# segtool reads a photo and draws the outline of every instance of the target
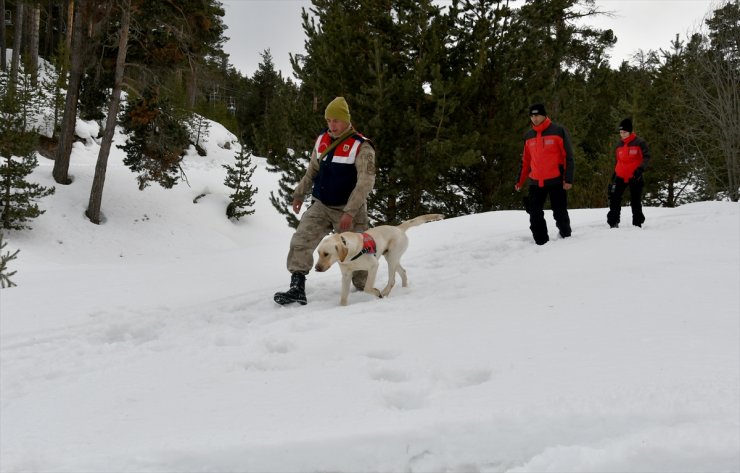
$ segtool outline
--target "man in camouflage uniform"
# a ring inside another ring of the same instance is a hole
[[[372,142],[356,131],[351,124],[348,104],[343,97],[337,97],[326,107],[325,114],[327,128],[317,137],[306,172],[294,191],[292,207],[295,214],[299,213],[306,195],[310,193],[313,199],[312,203],[302,216],[290,243],[290,248],[287,259],[287,269],[292,274],[289,291],[274,293],[275,302],[282,305],[293,303],[306,304],[305,283],[306,276],[313,266],[313,253],[322,239],[331,232],[353,231],[360,232],[367,230],[369,223],[367,212],[367,199],[374,186],[375,176],[375,151]],[[364,288],[367,271],[353,273],[353,283],[359,290]]]

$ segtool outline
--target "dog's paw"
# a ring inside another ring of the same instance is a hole
[[[383,298],[383,294],[376,288],[365,288],[364,292],[371,294],[379,298]]]

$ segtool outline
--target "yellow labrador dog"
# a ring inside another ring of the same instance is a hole
[[[340,304],[344,306],[347,302],[352,274],[355,271],[368,271],[364,292],[381,297],[388,296],[395,283],[396,272],[400,275],[403,287],[407,287],[407,277],[405,269],[401,265],[400,260],[408,246],[408,239],[405,232],[408,228],[443,219],[445,215],[437,214],[426,214],[404,222],[397,226],[384,225],[368,229],[365,233],[345,232],[328,236],[320,243],[317,250],[319,258],[314,270],[320,272],[326,271],[337,261],[342,273]],[[388,267],[389,282],[382,291],[376,289],[374,285],[381,255],[385,256]]]

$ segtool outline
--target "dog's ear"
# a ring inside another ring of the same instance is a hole
[[[340,262],[344,262],[347,257],[348,253],[348,249],[346,245],[346,243],[342,237],[342,245],[337,245],[336,248],[339,259]]]

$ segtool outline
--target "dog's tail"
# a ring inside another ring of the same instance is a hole
[[[428,214],[419,216],[409,220],[403,222],[397,227],[404,231],[411,227],[417,226],[429,222],[441,220],[445,218],[443,214]]]

